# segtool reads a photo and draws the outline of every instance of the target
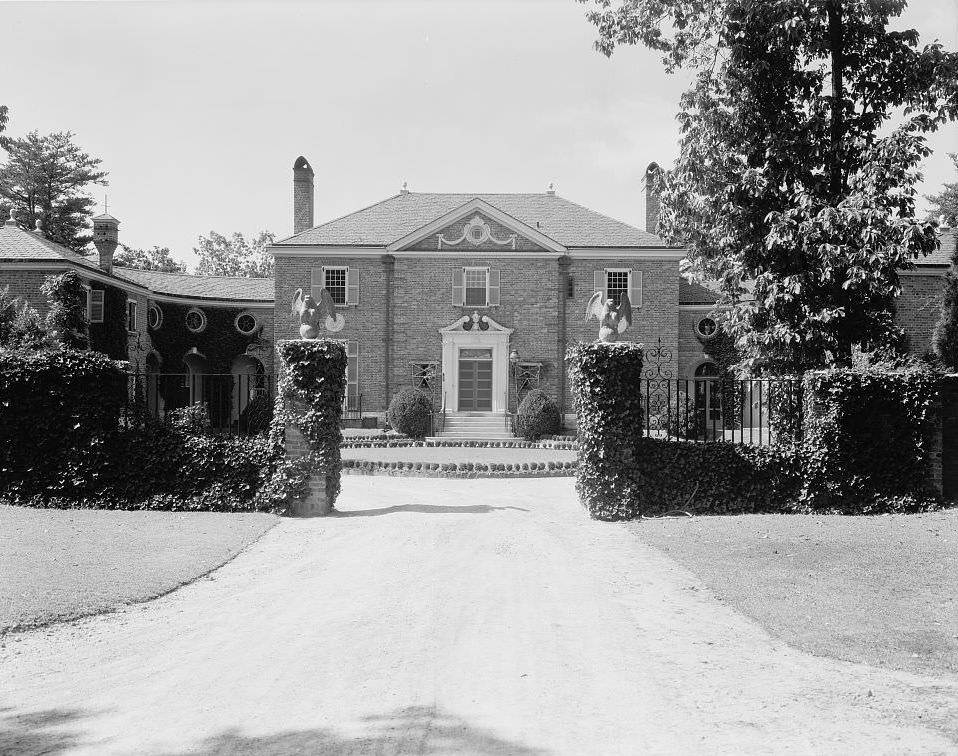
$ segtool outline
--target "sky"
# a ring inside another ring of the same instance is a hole
[[[664,73],[658,55],[640,48],[621,48],[609,60],[594,50],[595,30],[584,17],[588,7],[572,0],[486,0],[273,2],[0,2],[0,103],[10,107],[9,135],[66,131],[109,172],[109,186],[93,189],[99,202],[107,195],[110,213],[120,219],[120,241],[132,247],[169,246],[175,258],[194,266],[199,235],[270,230],[280,239],[292,233],[292,165],[303,154],[315,169],[315,223],[328,221],[396,194],[405,181],[412,192],[540,192],[553,182],[559,196],[643,228],[641,177],[650,161],[668,166],[678,154],[677,103],[687,79]],[[949,49],[958,49],[958,0],[912,0],[900,24],[918,29],[924,43],[938,39]],[[946,152],[958,150],[958,124],[932,134],[922,193],[933,193],[956,175]]]

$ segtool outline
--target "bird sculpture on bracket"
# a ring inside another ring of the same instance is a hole
[[[586,309],[586,321],[594,317],[600,321],[599,336],[599,342],[612,343],[617,341],[619,336],[632,324],[631,303],[627,293],[622,290],[618,306],[612,298],[606,298],[604,291],[597,291],[590,300]]]
[[[292,300],[292,314],[300,316],[300,334],[302,339],[307,340],[317,339],[319,336],[321,323],[328,331],[335,332],[341,331],[346,323],[342,314],[337,313],[335,304],[329,292],[324,288],[319,291],[319,302],[310,294],[303,297],[303,289],[297,289]]]

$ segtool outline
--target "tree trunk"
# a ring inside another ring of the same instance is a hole
[[[844,27],[842,7],[842,0],[828,0],[827,6],[829,44],[831,55],[831,110],[829,164],[829,192],[832,203],[836,204],[840,201],[843,191],[842,139],[844,128],[843,79],[844,57]]]

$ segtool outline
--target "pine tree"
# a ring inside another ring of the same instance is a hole
[[[79,252],[93,239],[87,232],[88,221],[94,213],[95,201],[86,191],[94,184],[107,185],[106,172],[99,170],[101,160],[84,153],[73,141],[73,133],[59,132],[42,137],[35,131],[20,139],[0,137],[0,146],[7,152],[8,160],[0,169],[0,211],[7,215],[12,206],[19,222],[31,229],[39,219],[46,236],[54,241]]]

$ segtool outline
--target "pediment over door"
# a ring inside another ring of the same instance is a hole
[[[511,335],[514,329],[507,328],[498,323],[487,315],[480,315],[477,311],[461,317],[445,328],[440,329],[440,334],[465,333],[497,335],[502,334],[506,336]]]
[[[392,251],[431,251],[455,255],[472,255],[476,253],[506,253],[541,252],[563,253],[565,248],[550,238],[479,199],[475,199],[399,240],[388,248]]]

